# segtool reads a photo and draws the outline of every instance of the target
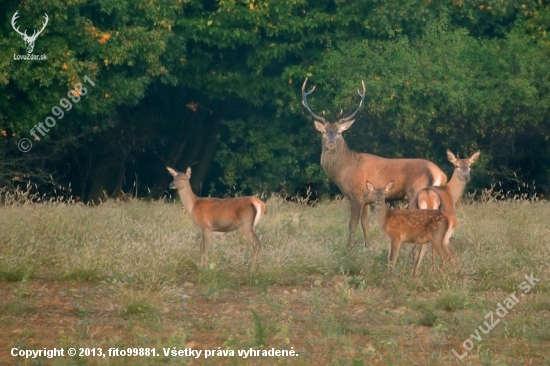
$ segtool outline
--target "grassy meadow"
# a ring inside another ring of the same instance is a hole
[[[458,260],[457,271],[431,271],[431,255],[426,256],[419,277],[410,277],[409,245],[402,245],[394,279],[389,279],[386,264],[387,246],[371,214],[370,247],[345,250],[349,214],[347,200],[325,201],[312,206],[273,197],[267,200],[267,213],[257,229],[262,248],[256,274],[248,273],[251,247],[239,232],[212,235],[208,268],[198,268],[200,235],[179,203],[132,201],[128,202],[108,201],[95,207],[50,202],[41,204],[8,202],[0,211],[0,364],[109,365],[173,364],[392,365],[550,365],[550,204],[523,200],[468,202],[458,208],[458,227],[451,241]],[[11,349],[39,349],[56,347],[118,348],[141,347],[156,348],[157,357],[70,357],[26,359],[9,355]],[[478,340],[471,337],[492,311],[515,291],[518,301],[492,330]],[[234,350],[235,356],[190,357],[164,356],[161,349]],[[236,351],[252,349],[294,349],[298,357],[238,357]],[[519,286],[531,272],[539,280],[525,293]],[[464,354],[463,342],[469,339],[474,347],[459,361],[452,351]],[[361,242],[363,232],[356,230],[357,243]]]

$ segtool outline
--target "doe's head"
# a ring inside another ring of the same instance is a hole
[[[480,151],[478,151],[469,158],[460,159],[456,157],[450,150],[447,150],[447,155],[448,159],[455,167],[455,171],[459,180],[466,182],[469,181],[470,177],[471,165],[475,163],[479,159],[480,155]]]
[[[369,194],[373,194],[374,196],[374,202],[376,206],[380,205],[385,204],[385,198],[388,192],[392,189],[394,185],[394,181],[393,180],[386,184],[387,185],[383,188],[375,188],[371,182],[367,181],[366,182],[367,189]]]
[[[169,167],[166,168],[169,172],[174,178],[174,180],[170,183],[169,187],[172,189],[182,189],[187,185],[189,184],[189,180],[191,176],[191,169],[192,168],[188,167],[186,173],[179,172]]]

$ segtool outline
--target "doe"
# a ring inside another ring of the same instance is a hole
[[[449,240],[456,226],[456,218],[438,210],[417,210],[389,209],[385,202],[386,196],[393,187],[394,184],[392,180],[383,188],[375,188],[368,180],[366,183],[368,194],[372,194],[376,209],[376,215],[379,227],[389,241],[388,256],[387,258],[390,269],[390,276],[392,276],[397,258],[399,253],[400,245],[404,243],[423,244],[432,243],[435,250],[442,260],[444,266],[449,258],[454,267],[456,263],[456,258],[449,244]],[[417,268],[412,273],[416,274]]]
[[[225,199],[205,197],[197,197],[193,192],[189,180],[191,176],[191,168],[187,168],[186,174],[179,172],[167,166],[167,169],[174,178],[173,182],[170,184],[170,188],[177,189],[181,200],[186,210],[191,214],[194,224],[200,229],[202,234],[201,253],[201,268],[205,265],[207,261],[211,232],[230,232],[239,229],[252,246],[251,272],[255,270],[258,257],[261,245],[254,231],[254,229],[261,219],[266,210],[264,202],[257,198],[249,196],[245,197],[229,198]]]
[[[455,217],[456,204],[458,200],[462,195],[466,185],[470,178],[471,165],[475,163],[480,157],[480,151],[478,151],[468,158],[459,159],[449,150],[447,150],[447,158],[455,167],[453,174],[449,182],[445,185],[428,187],[419,191],[410,204],[410,209],[432,209],[439,210]],[[427,250],[427,246],[417,245],[411,249],[411,256],[413,257],[414,267],[419,268],[425,254]],[[433,265],[433,252],[432,254],[432,267]]]

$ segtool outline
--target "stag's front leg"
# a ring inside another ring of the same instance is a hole
[[[353,243],[354,238],[354,234],[357,228],[358,223],[361,215],[362,207],[362,203],[354,200],[350,200],[350,209],[351,213],[350,214],[349,231],[348,246],[347,244],[348,249],[350,249]]]
[[[210,239],[210,234],[211,234],[209,230],[202,230],[202,234],[201,253],[201,260],[200,264],[202,268],[203,267],[205,266],[208,260],[208,254]]]
[[[364,243],[365,248],[368,246],[369,242],[369,231],[368,233],[369,224],[370,204],[364,204],[362,208],[361,217],[361,222],[365,240]]]

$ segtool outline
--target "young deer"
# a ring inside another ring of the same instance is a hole
[[[197,197],[192,191],[189,180],[191,176],[191,168],[187,168],[187,173],[178,172],[168,166],[167,169],[174,178],[173,182],[170,184],[170,188],[177,189],[181,200],[185,208],[191,215],[194,223],[202,231],[201,256],[201,267],[205,265],[207,261],[211,232],[230,232],[239,229],[252,246],[251,272],[255,270],[257,258],[261,247],[260,243],[254,231],[254,229],[266,211],[265,203],[255,197],[241,197],[224,199],[216,198],[205,198]]]
[[[410,204],[410,209],[434,209],[439,210],[453,216],[455,215],[456,203],[462,195],[466,185],[470,178],[471,165],[475,163],[480,157],[480,151],[478,151],[469,158],[459,159],[448,149],[447,154],[448,159],[455,167],[451,180],[445,185],[428,187],[419,191]],[[417,245],[411,249],[411,254],[413,258],[415,268],[419,268],[425,254],[427,250],[427,246]]]
[[[376,209],[376,215],[379,227],[389,241],[388,259],[388,263],[390,267],[390,276],[392,276],[396,261],[398,256],[401,243],[425,244],[430,242],[442,260],[443,266],[449,258],[454,267],[456,262],[456,258],[449,244],[449,240],[456,226],[456,218],[438,210],[415,210],[389,209],[385,202],[386,196],[393,187],[394,184],[392,180],[383,188],[375,188],[368,180],[366,183],[368,194],[372,194]],[[416,275],[417,267],[412,274]]]

